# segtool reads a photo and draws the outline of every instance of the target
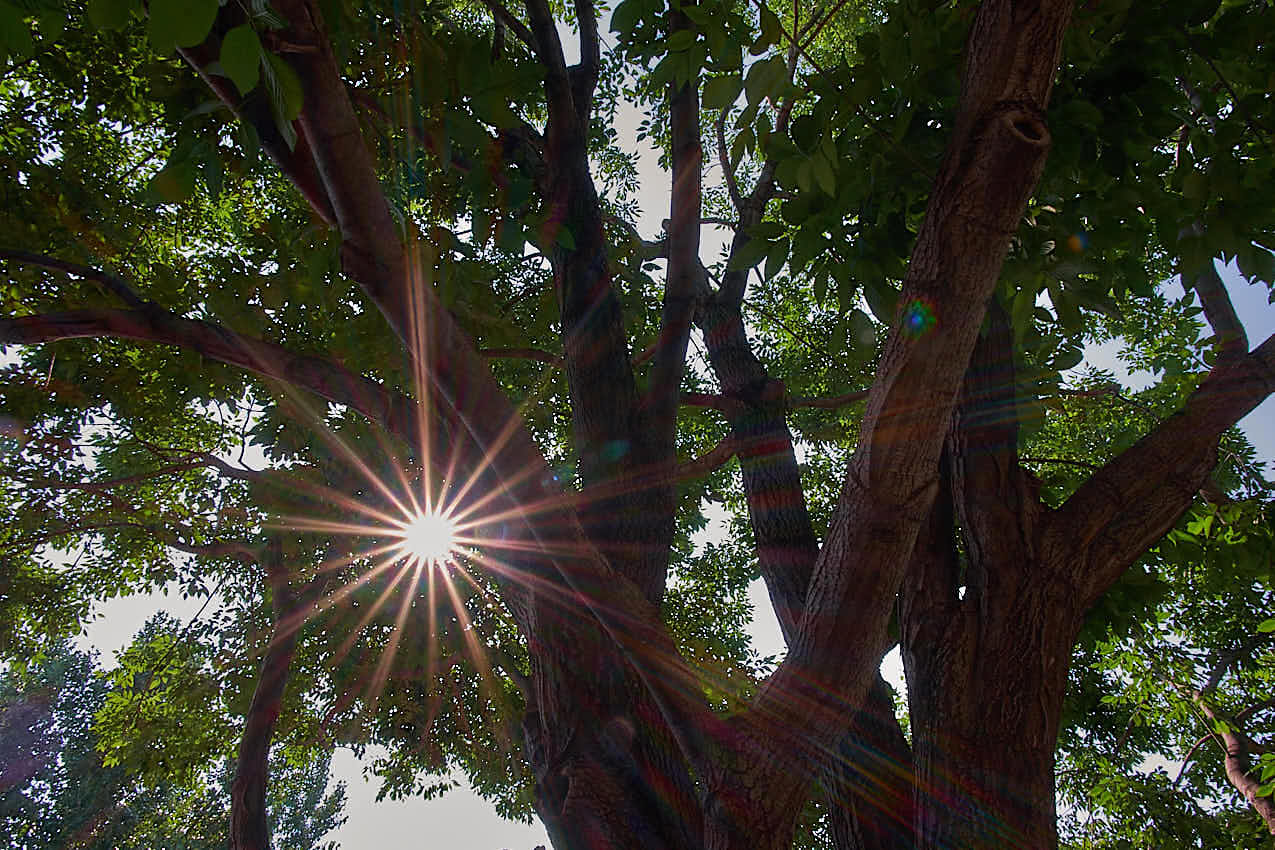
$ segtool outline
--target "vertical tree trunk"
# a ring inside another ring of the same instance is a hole
[[[536,806],[557,850],[629,849],[690,850],[697,848],[700,830],[699,811],[690,776],[660,714],[622,656],[591,619],[583,619],[570,607],[543,601],[535,609],[537,642],[532,647],[531,693],[524,728],[526,753],[536,778]]]
[[[268,756],[273,735],[297,642],[297,624],[291,621],[298,602],[289,585],[288,569],[283,562],[280,539],[272,537],[268,545],[264,563],[271,595],[270,603],[272,623],[271,638],[262,661],[261,671],[247,715],[231,792],[231,847],[235,850],[269,850],[271,843],[266,807],[266,792],[268,785]]]
[[[915,823],[919,848],[1012,848],[1052,850],[1057,844],[1054,786],[1054,755],[1071,646],[1077,627],[1064,600],[1053,598],[1041,586],[1019,585],[1017,601],[981,611],[963,601],[928,651],[906,653],[917,786]]]

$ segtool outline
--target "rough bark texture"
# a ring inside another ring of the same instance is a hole
[[[937,308],[939,331],[916,337],[897,324],[884,352],[877,380],[869,396],[858,448],[813,576],[801,628],[787,658],[759,695],[742,756],[709,780],[718,803],[707,828],[709,847],[782,846],[790,839],[794,804],[800,801],[812,777],[802,763],[835,744],[841,714],[865,696],[883,647],[894,595],[936,491],[938,458],[951,408],[1007,248],[1049,146],[1042,117],[1070,10],[1069,3],[1018,4],[992,1],[981,5],[969,39],[961,110],[905,279],[900,308],[923,299]],[[731,799],[725,788],[751,789]],[[847,635],[860,636],[847,646]]]

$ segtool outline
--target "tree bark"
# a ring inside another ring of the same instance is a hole
[[[283,562],[281,540],[276,536],[269,541],[263,562],[269,586],[272,627],[270,640],[263,658],[258,681],[250,705],[240,746],[235,775],[231,788],[231,847],[235,850],[270,850],[271,841],[266,805],[269,751],[296,647],[298,631],[297,624],[292,622],[297,606],[297,600],[290,587],[288,566]]]

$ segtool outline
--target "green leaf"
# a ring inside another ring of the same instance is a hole
[[[192,162],[185,161],[177,163],[170,162],[152,178],[151,185],[155,192],[162,200],[172,203],[179,203],[189,198],[194,193],[196,177],[196,171]]]
[[[25,23],[23,11],[6,2],[0,2],[0,58],[7,54],[16,58],[24,58],[30,56],[34,49],[34,45],[29,26]]]
[[[1075,348],[1061,350],[1055,357],[1050,367],[1057,371],[1065,371],[1078,365],[1083,361],[1084,357],[1083,350]]]
[[[193,47],[203,42],[211,30],[219,8],[218,0],[151,0],[149,7],[148,33],[151,42],[158,53],[167,54],[175,47]]]
[[[107,31],[121,28],[128,24],[130,14],[134,7],[132,0],[88,0],[86,11],[90,22],[94,28],[100,31]]]
[[[221,64],[227,75],[235,84],[241,95],[245,95],[258,85],[263,54],[260,38],[250,24],[243,24],[229,31],[223,39],[220,56]]]
[[[727,266],[728,270],[745,270],[750,269],[768,255],[771,249],[771,244],[765,240],[757,239],[750,239],[737,249],[731,256]]]
[[[854,308],[848,315],[846,324],[850,344],[858,348],[874,348],[876,341],[876,326],[868,315],[860,309]]]
[[[622,35],[629,34],[640,21],[643,9],[640,0],[625,0],[613,9],[610,24],[611,31]]]
[[[827,194],[836,197],[836,178],[831,163],[821,154],[815,154],[810,159],[812,172],[821,189]]]
[[[53,41],[60,39],[64,33],[67,22],[67,14],[63,9],[53,8],[40,11],[38,15],[39,29],[42,39]]]
[[[782,56],[775,56],[768,59],[758,61],[750,67],[744,84],[749,104],[756,105],[768,96],[772,95],[787,79],[787,69]]]
[[[688,50],[696,42],[696,33],[691,30],[682,29],[674,32],[667,40],[667,49],[671,52],[680,52]]]
[[[1186,174],[1183,179],[1182,188],[1183,197],[1190,199],[1202,199],[1206,197],[1208,192],[1208,181],[1204,174],[1193,170]]]
[[[1268,633],[1275,632],[1275,616],[1264,621],[1257,626],[1257,631],[1263,633]]]
[[[300,115],[303,103],[303,93],[299,77],[289,64],[280,56],[273,54],[266,54],[267,64],[273,72],[275,83],[275,90],[272,95],[279,107],[282,115],[288,121],[296,120]]]
[[[781,270],[788,257],[790,246],[790,242],[786,237],[770,243],[770,248],[767,253],[764,269],[764,278],[771,279]]]
[[[760,10],[760,34],[750,47],[750,52],[754,55],[760,55],[769,47],[779,42],[782,36],[782,26],[777,16],[762,3]]]
[[[282,57],[266,52],[265,56],[266,62],[262,65],[264,80],[277,126],[290,150],[295,144],[297,135],[291,123],[299,116],[303,101],[303,95],[299,78],[289,64]]]
[[[864,296],[873,315],[881,322],[888,325],[893,322],[899,293],[878,276],[874,275],[864,281]]]
[[[703,107],[713,109],[724,109],[729,107],[734,103],[742,89],[744,83],[738,74],[731,74],[725,76],[715,77],[707,81],[704,86],[702,98]]]

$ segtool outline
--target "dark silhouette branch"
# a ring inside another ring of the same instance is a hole
[[[511,31],[529,48],[535,53],[536,45],[535,40],[529,28],[510,11],[507,7],[497,0],[482,0],[483,4],[491,11],[496,21]]]
[[[8,260],[22,265],[31,266],[62,272],[85,279],[95,281],[117,296],[128,306],[136,309],[144,307],[147,302],[138,295],[124,280],[119,277],[94,268],[57,259],[46,255],[11,249],[0,249],[0,260]]]

